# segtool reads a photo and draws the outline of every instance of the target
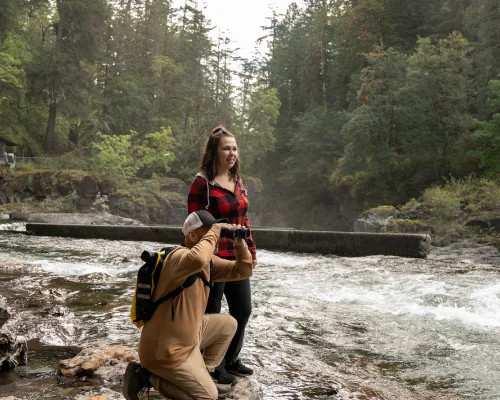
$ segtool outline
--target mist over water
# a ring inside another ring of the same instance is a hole
[[[259,385],[263,399],[457,399],[500,399],[500,255],[491,247],[463,243],[434,250],[426,260],[376,256],[359,258],[348,258],[259,251],[259,263],[252,278],[253,309],[241,358],[255,367],[254,382]],[[141,250],[162,248],[164,244],[152,243],[67,239],[5,234],[0,237],[0,260],[21,260],[29,265],[0,271],[0,295],[13,296],[16,307],[22,310],[20,318],[10,323],[25,323],[27,336],[39,337],[45,344],[82,345],[94,340],[136,346],[140,333],[129,321],[129,304]],[[70,312],[65,318],[43,318],[24,304],[24,294],[55,287],[64,289],[68,295],[66,304]]]

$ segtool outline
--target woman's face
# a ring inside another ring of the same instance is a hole
[[[238,148],[234,137],[230,137],[222,136],[219,142],[217,153],[217,165],[218,169],[223,171],[228,170],[232,168],[236,162],[238,158]]]

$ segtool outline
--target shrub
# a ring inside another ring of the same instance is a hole
[[[404,205],[400,208],[404,211],[415,211],[423,204],[414,198],[412,198]]]
[[[450,220],[459,216],[461,212],[460,207],[461,203],[460,199],[453,193],[441,187],[433,187],[426,190],[423,195],[423,200],[424,204],[432,208],[436,217],[440,219]]]

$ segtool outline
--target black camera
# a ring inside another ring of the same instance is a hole
[[[225,237],[233,240],[238,239],[248,239],[250,236],[250,229],[242,228],[238,229],[222,229],[221,232],[220,237]]]

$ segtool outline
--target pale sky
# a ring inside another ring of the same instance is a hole
[[[274,8],[278,14],[283,14],[292,0],[202,0],[206,5],[204,12],[206,16],[211,22],[211,26],[215,26],[211,34],[214,39],[217,39],[219,30],[224,38],[227,36],[231,38],[230,48],[234,48],[239,47],[238,55],[250,59],[254,51],[256,39],[264,35],[261,26],[266,26],[270,24],[269,18],[272,16],[272,9]],[[183,4],[183,0],[177,0],[177,3]],[[262,47],[260,51],[265,51]]]

